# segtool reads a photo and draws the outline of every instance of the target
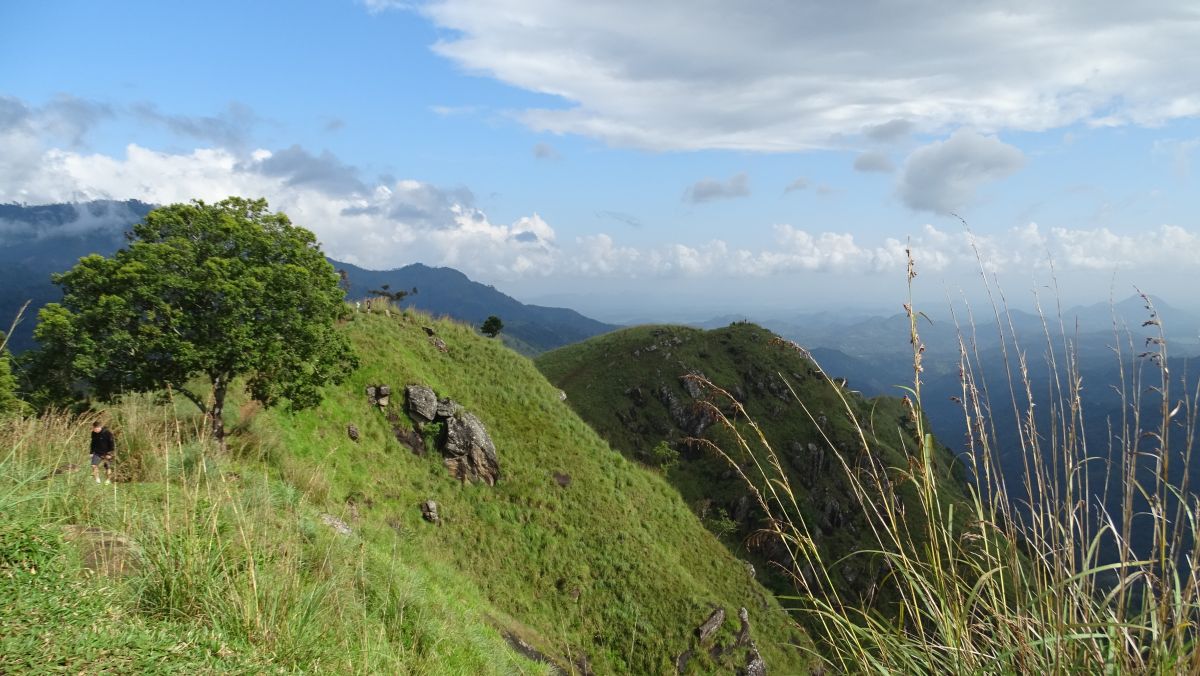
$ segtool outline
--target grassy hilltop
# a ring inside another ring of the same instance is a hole
[[[837,455],[851,465],[872,461],[883,467],[906,468],[918,447],[912,410],[898,397],[865,398],[852,390],[853,383],[829,381],[799,348],[758,325],[740,322],[709,331],[679,326],[642,326],[617,331],[544,354],[535,361],[549,380],[567,391],[570,405],[607,440],[629,458],[651,465],[662,465],[665,477],[736,553],[755,562],[764,580],[780,593],[795,593],[795,582],[768,561],[786,559],[770,539],[759,537],[765,517],[745,480],[717,452],[688,440],[700,437],[711,441],[737,461],[746,475],[755,476],[750,455],[740,452],[730,431],[711,417],[705,422],[699,401],[710,400],[727,411],[746,436],[755,437],[746,417],[734,415],[727,399],[686,376],[700,375],[738,400],[779,456],[787,483],[795,490],[800,519],[809,524],[835,584],[863,594],[884,572],[864,556],[838,561],[839,556],[872,546],[867,527]],[[935,463],[948,499],[963,498],[956,463],[943,447],[935,447]],[[916,497],[912,485],[899,489],[900,498],[911,503]],[[866,446],[860,440],[858,425],[866,432]]]
[[[615,452],[575,415],[529,361],[461,324],[396,312],[355,316],[344,325],[362,364],[341,386],[328,388],[323,405],[309,411],[264,410],[244,400],[229,405],[230,452],[217,454],[185,402],[162,405],[147,397],[131,397],[109,411],[128,481],[97,487],[82,471],[47,476],[56,466],[85,457],[85,423],[64,417],[16,418],[0,429],[7,452],[0,460],[0,576],[0,673],[51,665],[68,670],[227,672],[547,673],[539,654],[566,670],[605,673],[667,673],[694,641],[692,631],[718,606],[731,618],[690,663],[692,673],[727,672],[746,663],[744,645],[712,659],[707,648],[734,642],[738,607],[748,608],[753,638],[773,674],[803,672],[807,640],[774,599],[695,517],[672,485]],[[397,440],[393,427],[412,429],[403,409],[403,387],[422,382],[483,420],[498,450],[501,478],[495,486],[461,484],[450,476],[436,450],[420,456]],[[79,552],[87,556],[86,526],[126,536],[134,573],[122,577],[86,578]],[[391,385],[393,421],[368,403],[363,390],[374,383]],[[424,522],[419,505],[428,499],[438,502],[442,525]],[[422,327],[431,326],[448,347],[436,349]],[[341,535],[326,523],[339,518],[352,533]],[[357,443],[346,435],[351,423],[360,431]]]

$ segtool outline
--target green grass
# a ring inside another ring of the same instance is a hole
[[[84,470],[44,478],[51,468],[79,458],[88,422],[64,416],[9,421],[0,432],[10,451],[0,462],[0,580],[0,673],[411,673],[541,673],[545,669],[512,652],[487,617],[490,607],[459,575],[413,565],[404,541],[386,549],[365,546],[361,539],[336,535],[322,523],[314,506],[292,485],[273,476],[269,467],[220,456],[211,444],[184,431],[172,440],[175,423],[186,429],[195,421],[174,419],[170,411],[138,397],[108,411],[124,457],[143,470],[130,481],[97,486]],[[136,572],[124,578],[95,575],[83,567],[81,547],[63,542],[63,525],[80,524],[130,536],[136,543]],[[125,444],[158,436],[158,445]]]
[[[344,385],[330,391],[321,409],[301,413],[269,412],[248,423],[255,436],[272,440],[268,451],[297,486],[312,482],[311,492],[334,511],[353,501],[361,516],[360,537],[375,547],[395,541],[397,529],[416,544],[425,567],[454,570],[473,581],[497,611],[499,624],[519,627],[525,640],[566,663],[584,654],[597,673],[658,673],[672,669],[675,656],[690,645],[690,632],[719,604],[732,616],[741,605],[749,608],[755,636],[768,664],[786,673],[800,668],[806,659],[793,645],[809,645],[778,604],[702,526],[670,484],[617,454],[566,406],[529,360],[459,324],[411,314],[358,315],[346,325],[363,364]],[[423,382],[482,418],[496,443],[502,478],[496,486],[462,485],[451,479],[436,454],[420,458],[395,441],[384,415],[368,406],[363,389],[374,382],[392,386],[392,407],[402,406],[404,385]],[[436,528],[422,521],[418,504],[429,498],[439,502],[444,524]],[[450,349],[445,355],[431,345],[421,326],[431,324]],[[353,422],[363,436],[357,444],[349,440],[344,429]],[[571,476],[570,486],[560,487],[553,477],[556,472]],[[737,628],[731,621],[722,641]]]
[[[529,360],[465,326],[409,313],[358,315],[344,325],[363,364],[311,411],[263,410],[238,395],[228,405],[229,452],[218,452],[189,403],[133,395],[102,413],[117,434],[121,481],[109,487],[92,484],[86,470],[43,478],[58,464],[84,461],[88,420],[62,414],[0,422],[0,523],[4,524],[0,546],[0,672],[72,672],[538,674],[549,669],[514,652],[503,636],[513,634],[570,670],[586,662],[595,673],[670,673],[677,655],[692,644],[691,632],[715,606],[750,609],[754,640],[774,673],[800,673],[810,661],[811,643],[777,602],[701,524],[671,485],[613,451],[566,406]],[[436,453],[418,456],[394,440],[389,420],[365,401],[366,384],[391,384],[393,410],[401,411],[404,385],[418,381],[455,400],[484,420],[497,446],[502,477],[496,486],[462,485],[450,477]],[[67,523],[125,533],[137,543],[138,571],[124,578],[95,577],[82,567],[78,545],[61,540]],[[692,662],[692,673],[726,672],[745,658],[742,650],[715,662],[702,653]],[[443,525],[424,523],[418,505],[429,498],[439,502]],[[320,515],[333,514],[353,528],[352,536],[337,535]],[[450,350],[437,352],[421,326],[433,326]],[[727,644],[738,627],[729,619],[716,640]],[[356,444],[345,433],[352,422],[362,433]],[[554,472],[571,475],[569,486],[558,486]]]
[[[715,422],[704,431],[704,438],[725,453],[769,500],[768,481],[786,481],[794,490],[795,503],[777,507],[813,526],[813,536],[827,563],[827,573],[839,588],[866,602],[871,583],[883,575],[877,557],[842,557],[873,541],[854,490],[838,461],[905,469],[920,448],[913,412],[897,397],[865,398],[827,379],[799,348],[758,326],[741,322],[709,331],[679,326],[640,326],[614,332],[544,354],[535,361],[547,378],[567,392],[569,405],[625,456],[654,467],[657,446],[665,440],[682,451],[683,460],[670,465],[663,473],[693,508],[724,538],[734,552],[754,562],[766,582],[779,594],[795,595],[796,577],[770,562],[788,564],[778,545],[770,556],[770,538],[760,537],[768,522],[750,484],[732,470],[729,460],[707,444],[692,444],[657,393],[664,388],[682,403],[689,415],[708,400],[727,414],[731,427]],[[759,478],[753,454],[739,449],[735,433],[755,437],[760,431],[779,453],[778,467],[766,466],[767,474]],[[961,469],[944,448],[934,445],[935,471],[944,478],[943,490],[948,499],[964,501],[963,482],[955,476]],[[743,404],[739,412],[725,395],[702,383],[699,401],[687,393],[682,375],[699,374]],[[739,500],[750,504],[750,516],[731,529],[728,517],[736,513]],[[918,497],[911,486],[900,488],[900,499],[914,507]]]

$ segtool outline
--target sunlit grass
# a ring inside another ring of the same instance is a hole
[[[1011,360],[1009,383],[981,383],[973,317],[960,335],[963,414],[971,434],[965,459],[971,475],[967,501],[947,499],[932,461],[933,443],[920,408],[924,351],[919,329],[920,311],[908,304],[914,382],[908,390],[913,431],[896,430],[907,441],[908,465],[887,467],[878,462],[852,463],[839,454],[839,466],[870,525],[871,542],[850,556],[882,559],[884,573],[871,582],[890,591],[894,602],[875,609],[842,597],[827,575],[838,562],[826,561],[797,505],[797,492],[780,469],[780,455],[756,425],[739,425],[716,404],[711,409],[735,436],[735,445],[713,448],[737,468],[731,456],[744,453],[754,457],[753,471],[742,475],[769,515],[770,533],[788,544],[797,594],[791,604],[813,630],[824,664],[841,672],[960,674],[989,673],[1197,673],[1196,623],[1200,616],[1195,573],[1196,496],[1187,490],[1187,471],[1172,473],[1171,463],[1190,464],[1197,398],[1194,393],[1174,394],[1161,319],[1146,296],[1146,326],[1158,328],[1138,357],[1150,373],[1127,372],[1121,341],[1133,342],[1114,322],[1117,357],[1121,364],[1122,420],[1111,421],[1108,459],[1089,452],[1083,425],[1083,382],[1062,318],[1044,319],[1047,359],[1056,379],[1047,398],[1033,392],[1025,349],[1013,337],[1002,294],[990,288],[996,324],[1006,340],[1005,360]],[[1100,464],[1122,493],[1120,513],[1107,512],[1103,486],[1092,485]],[[1020,431],[1020,448],[998,449],[993,442],[998,425],[1015,425]],[[1004,476],[997,470],[999,453],[1022,453],[1024,476]],[[868,426],[844,400],[844,412],[869,444]],[[1153,528],[1152,546],[1140,551],[1131,544],[1143,529]],[[903,486],[916,487],[918,513],[897,495]],[[1034,406],[1049,406],[1050,430],[1040,430]],[[712,386],[719,403],[731,402],[739,416],[745,412],[726,392]],[[795,405],[805,416],[813,414],[799,396]]]

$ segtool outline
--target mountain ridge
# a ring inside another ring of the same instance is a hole
[[[0,204],[0,319],[5,329],[27,299],[32,303],[9,343],[14,354],[35,346],[32,336],[38,308],[62,297],[50,280],[51,274],[66,271],[82,256],[93,252],[108,256],[124,244],[124,232],[156,206],[138,201],[99,200],[87,202],[38,205]],[[418,263],[379,272],[329,258],[332,265],[349,273],[349,299],[364,299],[386,283],[396,291],[417,287],[419,292],[405,299],[403,304],[477,325],[492,314],[500,317],[506,325],[500,338],[524,354],[533,354],[612,330],[616,326],[591,319],[571,309],[525,304],[491,286],[473,281],[465,273],[449,267],[435,267]]]

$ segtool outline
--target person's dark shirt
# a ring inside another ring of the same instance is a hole
[[[114,452],[114,442],[112,433],[106,428],[97,432],[93,431],[91,437],[91,444],[90,449],[92,454],[101,455],[106,455]]]

